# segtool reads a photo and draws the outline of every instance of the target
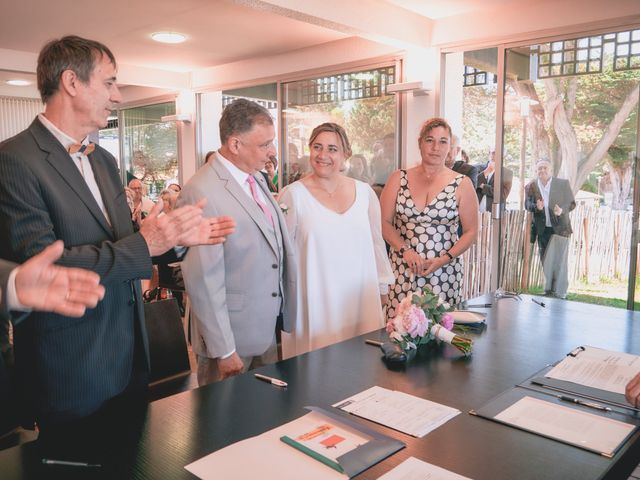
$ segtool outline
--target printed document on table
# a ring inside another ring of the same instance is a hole
[[[335,404],[333,406],[347,412],[389,427],[416,437],[422,437],[446,422],[460,413],[459,410],[407,394],[402,392],[389,390],[378,386],[374,386],[362,392]]]
[[[526,396],[521,399],[495,416],[496,420],[573,445],[610,456],[614,454],[617,448],[636,427],[631,424],[567,407],[531,397]]]
[[[470,480],[469,478],[457,474],[437,466],[428,463],[413,457],[409,458],[379,478],[378,480]]]
[[[293,432],[302,431],[309,428],[309,423],[313,418],[313,414],[308,414],[302,417],[257,436],[235,443],[212,453],[186,466],[185,469],[204,480],[245,480],[251,478],[262,479],[299,480],[303,471],[305,480],[347,480],[348,476],[330,468],[311,457],[293,448],[280,440],[283,435],[289,435]]]
[[[583,351],[578,351],[575,356],[569,355],[544,376],[550,378],[567,381],[615,393],[624,394],[626,385],[640,370],[640,356],[620,352],[616,352],[598,348],[586,346]]]

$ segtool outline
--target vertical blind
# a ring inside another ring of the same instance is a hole
[[[0,96],[0,142],[15,135],[29,126],[37,114],[43,111],[43,103],[38,99],[11,97]]]

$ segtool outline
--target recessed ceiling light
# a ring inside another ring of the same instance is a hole
[[[11,79],[6,81],[7,84],[14,86],[26,86],[31,85],[32,82],[27,80],[19,79]]]
[[[163,43],[175,44],[184,42],[186,39],[186,35],[175,32],[156,32],[151,34],[151,38],[156,41]]]

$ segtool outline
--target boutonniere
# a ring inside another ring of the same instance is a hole
[[[281,210],[284,215],[288,215],[287,214],[289,210],[289,207],[284,203],[280,203],[279,206]]]

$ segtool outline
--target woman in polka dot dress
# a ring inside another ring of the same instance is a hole
[[[410,292],[420,291],[426,284],[445,301],[453,305],[461,302],[462,264],[458,257],[475,242],[478,228],[478,203],[474,188],[469,178],[452,171],[444,165],[450,149],[451,129],[445,119],[435,118],[427,121],[422,127],[418,141],[422,161],[420,165],[407,170],[396,171],[390,177],[381,195],[382,226],[383,236],[391,248],[390,257],[396,280],[390,290],[387,311],[388,319],[394,318],[397,305]],[[458,224],[462,225],[463,234],[458,238]]]

